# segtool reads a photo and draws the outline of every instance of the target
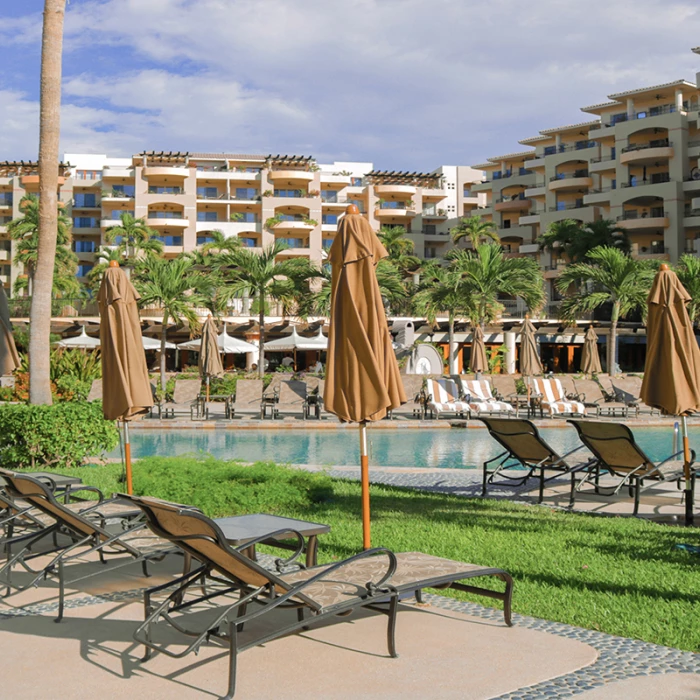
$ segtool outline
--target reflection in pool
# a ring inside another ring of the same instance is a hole
[[[131,437],[134,458],[156,455],[169,456],[191,453],[208,453],[218,458],[247,461],[266,460],[280,462],[319,465],[357,465],[359,458],[357,429],[322,430],[280,429],[166,430],[132,430]],[[499,453],[499,447],[484,429],[368,429],[371,466],[463,468],[480,467],[483,461]],[[642,427],[633,429],[640,444],[651,458],[658,460],[670,455],[672,447],[673,432],[671,427]],[[578,444],[574,428],[542,428],[541,433],[553,448],[561,452],[571,449]],[[692,428],[691,433],[691,447],[700,446],[700,428]],[[110,456],[119,457],[118,448]]]

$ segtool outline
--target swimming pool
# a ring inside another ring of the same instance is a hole
[[[315,465],[357,465],[359,458],[357,429],[324,430],[282,429],[158,430],[135,430],[131,431],[132,453],[135,458],[157,455],[170,456],[192,453],[207,453],[222,459],[237,459],[248,462],[260,460]],[[484,429],[370,429],[368,433],[370,465],[381,466],[431,468],[480,468],[483,461],[500,453],[500,448]],[[642,447],[652,459],[664,459],[672,450],[673,431],[671,427],[640,427],[633,430]],[[553,448],[561,453],[574,448],[579,444],[573,427],[541,428],[541,435]],[[691,446],[700,446],[700,428],[691,428]],[[118,459],[120,455],[118,448],[109,455]]]

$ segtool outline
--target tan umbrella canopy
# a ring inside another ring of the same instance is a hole
[[[100,328],[101,356],[103,384],[103,415],[108,420],[122,420],[124,427],[124,442],[128,492],[132,493],[130,445],[128,431],[128,421],[143,417],[153,405],[153,401],[142,340],[139,314],[137,306],[138,294],[116,261],[112,261],[109,268],[105,271],[97,297],[101,319]]]
[[[340,223],[328,256],[332,269],[332,289],[324,402],[324,407],[343,421],[360,423],[360,433],[363,518],[363,543],[365,548],[370,547],[369,504],[369,481],[366,434],[366,422],[383,419],[388,412],[406,401],[392,344],[375,269],[379,260],[389,255],[365,218],[359,214],[356,205],[350,205]]]
[[[199,372],[201,377],[205,379],[206,383],[206,387],[207,401],[209,398],[209,389],[211,377],[219,377],[223,376],[224,371],[219,352],[218,339],[218,332],[213,319],[210,315],[203,324],[201,336],[201,343],[199,355]]]
[[[471,371],[478,374],[487,372],[488,368],[488,363],[485,346],[483,330],[478,325],[473,328],[472,333],[471,355],[470,364]]]
[[[598,337],[592,325],[586,332],[584,342],[582,349],[581,366],[581,372],[588,374],[600,374],[602,371],[597,341]]]
[[[20,366],[20,359],[15,344],[12,325],[10,319],[9,307],[7,297],[4,288],[0,285],[0,375],[5,375],[11,373]]]
[[[693,518],[693,508],[690,475],[690,452],[685,415],[700,411],[700,351],[686,307],[691,297],[668,265],[662,264],[655,278],[648,299],[647,336],[647,350],[644,377],[639,398],[648,405],[658,408],[665,414],[682,416],[686,490],[686,523],[691,525]]]
[[[537,346],[535,336],[535,328],[527,315],[520,330],[521,337],[520,342],[520,370],[522,375],[531,376],[542,374],[542,365],[537,350]]]

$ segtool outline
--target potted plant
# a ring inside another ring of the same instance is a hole
[[[230,216],[230,221],[233,222],[238,222],[242,221],[244,217],[242,212],[232,212]]]

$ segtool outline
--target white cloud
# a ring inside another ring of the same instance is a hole
[[[700,33],[700,12],[693,0],[591,0],[584,4],[547,0],[525,3],[517,0],[347,0],[343,2],[266,0],[256,3],[241,0],[104,0],[70,4],[66,22],[66,51],[93,50],[126,62],[129,71],[114,78],[101,74],[98,62],[80,75],[67,75],[64,143],[72,149],[96,139],[100,147],[121,156],[142,148],[157,148],[303,152],[324,159],[373,160],[380,167],[432,168],[442,163],[474,163],[490,155],[518,149],[517,140],[535,134],[539,129],[585,120],[579,106],[604,101],[608,93],[685,77],[691,79],[700,64],[689,51]],[[13,20],[11,31],[16,42],[36,41],[36,17]]]

